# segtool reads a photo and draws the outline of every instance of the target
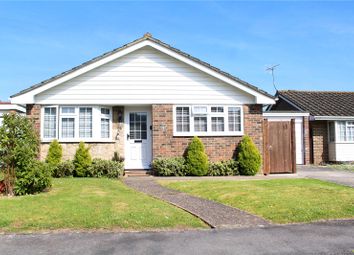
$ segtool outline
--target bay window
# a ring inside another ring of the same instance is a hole
[[[65,141],[69,142],[74,141],[94,141],[107,140],[111,138],[111,123],[112,119],[110,107],[88,106],[46,106],[42,108],[42,139],[45,141],[49,141],[54,139],[58,139],[61,141]]]
[[[204,136],[243,135],[242,107],[240,106],[217,105],[213,106],[203,105],[194,105],[190,106],[184,105],[178,106],[174,106],[174,135],[177,136],[194,136],[192,135]]]

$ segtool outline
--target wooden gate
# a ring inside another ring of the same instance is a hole
[[[264,144],[264,174],[281,173],[296,173],[296,164],[295,131],[295,120],[293,119],[290,121],[269,121],[265,119],[264,122],[263,136]]]

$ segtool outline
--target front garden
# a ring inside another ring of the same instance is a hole
[[[352,188],[318,180],[308,179],[279,179],[277,180],[268,180],[234,181],[230,180],[224,181],[207,180],[199,181],[172,181],[164,180],[159,182],[161,185],[207,199],[216,201],[251,213],[262,217],[275,223],[285,223],[308,222],[322,220],[349,218],[354,218],[354,189]]]
[[[53,178],[51,191],[35,195],[11,197],[0,197],[0,232],[17,232],[40,231],[65,229],[74,230],[103,229],[112,230],[117,229],[128,230],[175,229],[206,228],[207,226],[197,218],[182,210],[159,200],[150,197],[144,194],[133,191],[118,180],[103,178]]]

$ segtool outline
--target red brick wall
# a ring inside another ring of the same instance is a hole
[[[303,131],[304,149],[304,164],[307,165],[311,163],[311,145],[310,136],[309,121],[309,117],[303,117]]]
[[[173,137],[173,105],[152,105],[152,112],[153,136],[153,158],[160,157],[165,157],[182,156],[185,152],[186,149],[192,138],[193,137]],[[240,136],[227,136],[223,137],[218,136],[212,137],[200,137],[205,146],[206,151],[211,161],[215,161],[231,159],[234,156],[236,148],[242,137]],[[245,134],[250,135],[262,154],[263,149],[262,134],[263,134],[262,121],[263,120],[262,113],[262,105],[244,105],[244,124]]]
[[[328,162],[328,139],[327,122],[325,121],[314,121],[310,122],[310,128],[312,131],[312,150],[313,164],[322,164],[326,162]]]
[[[41,126],[40,122],[41,116],[41,107],[40,105],[32,104],[27,104],[26,107],[26,113],[27,117],[28,117],[34,121],[35,128],[39,137],[40,137],[40,130]]]

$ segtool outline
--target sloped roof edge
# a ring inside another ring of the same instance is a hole
[[[220,69],[213,66],[208,63],[201,60],[195,57],[191,56],[191,55],[171,46],[171,45],[165,43],[160,40],[153,37],[148,32],[142,37],[137,39],[120,47],[112,50],[83,63],[69,70],[63,72],[50,78],[45,80],[19,92],[9,97],[12,98],[19,96],[26,93],[43,86],[49,83],[67,75],[98,61],[116,53],[137,44],[146,40],[149,40],[174,52],[181,55],[206,67],[216,72],[249,88],[260,93],[261,94],[267,97],[274,99],[274,97],[265,91],[260,89],[257,87],[232,75],[229,73],[225,72]]]

